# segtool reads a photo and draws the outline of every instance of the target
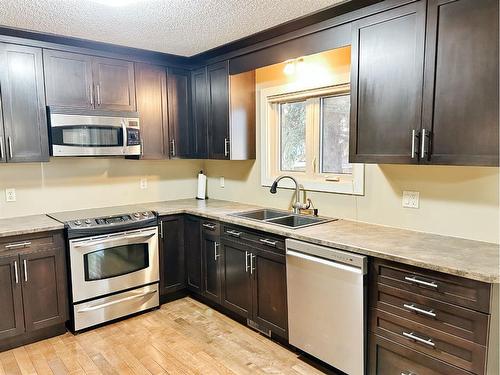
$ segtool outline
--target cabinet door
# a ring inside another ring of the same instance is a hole
[[[163,218],[160,223],[161,245],[160,252],[161,272],[160,283],[162,295],[177,291],[185,287],[184,256],[184,233],[183,218],[178,216]]]
[[[94,105],[93,87],[92,78],[92,56],[51,50],[44,50],[43,54],[47,105],[52,106],[92,109]]]
[[[24,162],[47,161],[49,156],[48,147],[48,135],[43,76],[42,59],[42,53],[41,49],[17,45],[0,44],[0,78],[6,147],[7,161],[12,162]]]
[[[208,128],[207,124],[208,118],[208,98],[207,75],[207,68],[202,68],[192,72],[191,78],[192,90],[192,111],[193,115],[192,122],[192,133],[191,156],[195,158],[208,158]]]
[[[166,70],[162,67],[144,64],[136,64],[135,69],[137,110],[139,114],[140,118],[142,149],[141,159],[162,159],[168,156],[168,129],[166,83]]]
[[[434,164],[485,165],[498,165],[499,145],[499,100],[498,89],[499,67],[499,0],[429,0],[428,11],[424,97],[423,127],[431,131],[430,146],[426,138],[425,159]]]
[[[23,298],[24,313],[27,332],[65,322],[67,318],[66,268],[64,247],[60,247],[24,254],[20,256],[22,272]]]
[[[222,272],[221,276],[222,280],[222,305],[246,318],[251,318],[252,308],[252,287],[250,271],[250,262],[251,250],[245,247],[231,242],[225,242],[223,245],[223,251]]]
[[[203,269],[204,279],[204,296],[218,303],[221,303],[221,292],[220,261],[220,240],[218,236],[203,233],[202,238]]]
[[[253,290],[253,320],[258,323],[260,327],[266,328],[287,339],[288,322],[287,307],[286,273],[285,256],[261,250],[252,255],[252,275],[254,279]]]
[[[7,161],[6,146],[6,141],[4,133],[3,119],[2,106],[1,95],[1,91],[0,94],[0,163],[4,163]]]
[[[421,124],[422,89],[423,75],[425,17],[425,2],[421,1],[356,21],[353,26],[351,81],[350,162],[385,163],[416,163],[418,159],[416,153],[418,146],[417,137]]]
[[[209,115],[208,120],[209,142],[209,157],[213,159],[229,159],[229,84],[228,61],[219,63],[208,66],[207,70],[208,78],[208,92]]]
[[[200,221],[196,218],[189,216],[185,218],[185,245],[186,271],[187,275],[186,280],[188,289],[201,294],[202,288],[202,251],[201,249],[202,245]]]
[[[112,59],[93,57],[93,79],[95,87],[95,108],[104,110],[117,111],[136,111],[136,106],[134,72],[134,67],[132,62]]]
[[[24,324],[24,318],[22,302],[21,279],[19,263],[19,259],[17,255],[12,256],[0,256],[0,340],[23,333],[25,331]]]
[[[189,131],[191,111],[190,102],[190,72],[185,70],[177,69],[168,69],[167,77],[168,97],[168,114],[170,146],[170,155],[175,158],[189,157],[190,137],[190,131]]]

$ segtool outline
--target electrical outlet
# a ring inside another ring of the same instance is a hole
[[[140,183],[140,189],[147,189],[148,187],[148,182],[147,178],[141,178]]]
[[[220,178],[220,187],[223,188],[225,187],[225,179],[222,175]]]
[[[5,190],[6,197],[6,201],[9,202],[15,202],[16,200],[16,190],[13,188],[9,188]]]
[[[419,208],[419,192],[409,191],[403,191],[402,206],[408,208]]]

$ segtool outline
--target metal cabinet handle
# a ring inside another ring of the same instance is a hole
[[[256,269],[257,268],[253,266],[255,266],[254,261],[256,258],[256,256],[252,253],[250,253],[250,274],[253,275],[253,274]]]
[[[27,260],[25,259],[23,260],[24,274],[24,281],[27,282],[28,282],[28,275],[27,264]]]
[[[162,239],[164,238],[163,231],[163,221],[159,223],[161,224],[159,226],[160,232],[160,238]]]
[[[214,224],[205,223],[201,225],[203,226],[203,227],[212,231],[214,231],[216,227]]]
[[[221,254],[218,254],[219,243],[215,242],[214,243],[214,260],[217,261],[217,260],[220,255]]]
[[[140,142],[140,155],[141,157],[144,156],[144,141],[141,137]]]
[[[276,247],[277,243],[277,241],[273,241],[266,239],[259,239],[260,242],[269,246],[271,246]]]
[[[413,332],[405,332],[403,331],[402,333],[405,337],[418,342],[429,346],[434,348],[435,347],[435,343],[433,342],[431,338],[426,339],[418,336]]]
[[[429,282],[422,280],[417,279],[416,276],[406,276],[404,279],[407,281],[417,284],[425,286],[434,288],[438,288],[438,286],[436,282],[434,281]]]
[[[89,85],[89,92],[90,100],[90,104],[93,108],[94,104],[94,97],[93,86],[91,85]]]
[[[430,132],[425,129],[422,129],[421,136],[421,160],[422,158],[423,160],[427,153],[428,155],[428,150],[426,150],[426,141],[429,140],[430,142]]]
[[[97,104],[97,105],[101,105],[101,101],[100,88],[100,84],[97,84],[96,87]]]
[[[408,372],[404,371],[400,373],[402,374],[400,375],[419,375],[417,374],[412,372]]]
[[[18,268],[17,261],[14,261],[14,267],[15,279],[15,283],[18,284],[19,284]]]
[[[26,242],[14,243],[5,245],[5,248],[8,249],[13,249],[21,247],[26,248],[24,247],[29,247],[31,246],[31,242],[29,241],[24,241]]]
[[[249,255],[252,256],[250,255],[252,254],[247,251],[245,251],[245,272],[248,273],[249,269],[248,261],[248,257]]]
[[[416,147],[415,143],[416,139],[416,130],[414,129],[412,129],[412,133],[411,138],[412,138],[411,143],[411,158],[414,159],[416,155]]]
[[[227,156],[229,155],[229,140],[228,138],[224,138],[224,155]]]
[[[176,155],[175,143],[175,139],[172,139],[171,142],[172,153],[172,157],[175,157]]]
[[[3,142],[3,137],[0,137],[0,159],[3,159],[4,157]]]
[[[12,139],[9,135],[7,138],[9,157],[9,159],[13,159],[13,152]]]
[[[405,304],[407,303],[403,304],[403,307],[409,310],[419,313],[435,318],[438,315],[432,310],[427,310],[417,307],[413,304]]]
[[[239,238],[240,237],[242,233],[240,232],[239,232],[232,230],[228,230],[225,232],[231,236]]]

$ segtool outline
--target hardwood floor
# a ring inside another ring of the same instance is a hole
[[[195,300],[188,297],[163,305],[160,309],[80,334],[74,336],[70,333],[0,353],[0,375],[39,374],[39,375],[82,374],[96,375],[127,374],[147,375],[168,374],[290,374],[299,375],[324,373],[302,360],[294,353]]]

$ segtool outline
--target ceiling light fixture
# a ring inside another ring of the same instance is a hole
[[[105,5],[112,7],[121,7],[131,5],[139,2],[144,0],[91,0],[93,1],[100,4]]]

